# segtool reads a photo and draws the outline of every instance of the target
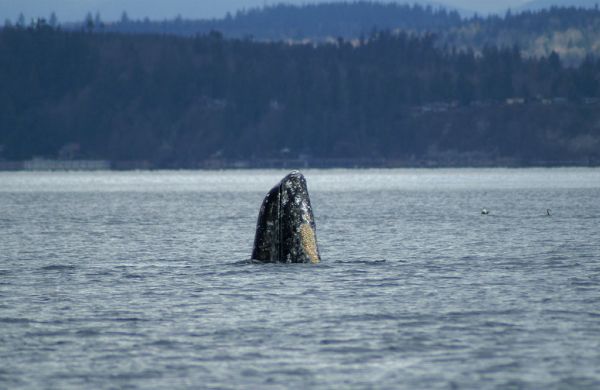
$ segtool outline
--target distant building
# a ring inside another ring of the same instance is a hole
[[[584,98],[583,100],[584,104],[590,105],[595,104],[596,104],[600,103],[600,99],[598,98]]]
[[[525,98],[519,97],[514,97],[506,99],[506,104],[511,105],[521,105],[525,103]]]
[[[434,103],[429,103],[424,105],[420,107],[420,111],[423,113],[434,112],[445,112],[451,109],[451,108],[455,108],[456,106],[453,102],[447,103],[449,102],[432,102]]]
[[[80,145],[77,143],[69,143],[64,145],[63,146],[59,151],[58,156],[61,160],[73,160],[77,158],[81,150]]]
[[[110,162],[105,160],[57,160],[35,159],[23,162],[23,169],[29,171],[56,171],[54,170],[63,171],[76,170],[81,171],[104,170],[109,170],[111,166]]]

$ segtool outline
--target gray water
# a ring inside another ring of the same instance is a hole
[[[305,172],[311,194],[323,262],[318,265],[262,265],[249,262],[258,210],[263,197],[286,171],[34,173],[0,173],[0,389],[27,388],[365,388],[446,389],[463,388],[600,389],[600,169],[464,170],[310,170]],[[483,206],[492,212],[481,216]]]

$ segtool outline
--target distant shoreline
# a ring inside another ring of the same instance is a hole
[[[479,160],[471,160],[467,158],[452,160],[409,160],[331,158],[327,159],[271,159],[249,160],[232,160],[220,159],[204,160],[188,165],[159,165],[146,161],[75,160],[36,159],[23,161],[0,161],[0,171],[4,172],[13,171],[23,172],[64,171],[124,171],[147,170],[227,170],[260,169],[388,169],[415,168],[555,168],[572,167],[591,168],[600,167],[600,161],[592,160],[568,161],[522,161],[517,159]]]

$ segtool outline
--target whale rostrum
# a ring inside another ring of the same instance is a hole
[[[321,259],[317,244],[315,223],[305,178],[299,171],[293,171],[284,178],[274,187],[267,194],[262,204],[258,217],[252,259],[263,262],[304,263],[319,263]]]

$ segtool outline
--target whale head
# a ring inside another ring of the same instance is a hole
[[[269,191],[263,202],[259,213],[255,237],[252,259],[264,262],[305,263],[320,263],[320,256],[317,244],[315,223],[305,178],[299,171],[293,171],[285,177]]]

